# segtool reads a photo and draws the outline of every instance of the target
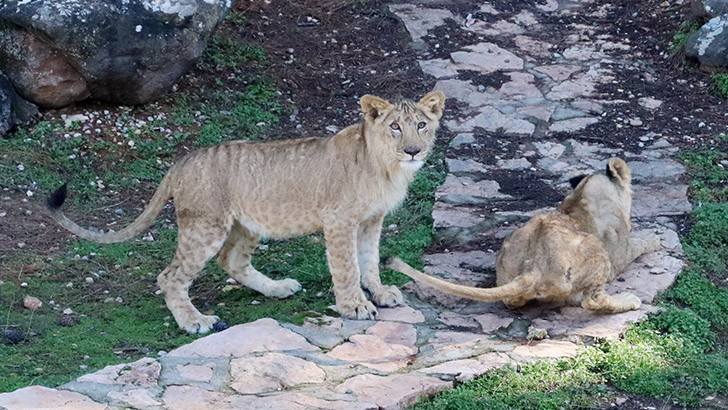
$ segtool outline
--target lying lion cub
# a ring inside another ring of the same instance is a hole
[[[362,287],[370,293],[374,302],[380,306],[396,306],[404,301],[397,287],[382,285],[379,275],[379,240],[384,216],[403,201],[409,184],[431,150],[444,108],[445,96],[441,91],[432,91],[418,102],[404,101],[393,104],[379,97],[366,95],[359,99],[364,121],[348,127],[332,137],[256,143],[241,141],[229,142],[191,153],[176,163],[165,176],[144,211],[132,224],[118,232],[96,233],[81,227],[69,219],[59,210],[66,197],[65,184],[47,200],[52,216],[60,225],[82,238],[103,243],[126,241],[149,227],[170,197],[174,198],[179,231],[176,255],[170,264],[157,276],[158,284],[165,295],[165,302],[180,327],[191,333],[206,333],[212,328],[225,328],[219,317],[202,315],[191,303],[188,289],[206,262],[220,252],[219,263],[238,282],[268,296],[286,298],[302,288],[294,279],[272,280],[251,266],[251,255],[261,237],[288,238],[324,231],[328,263],[331,272],[337,309],[345,318],[372,319],[378,313],[373,304],[366,299]]]
[[[640,255],[660,248],[659,236],[652,234],[630,238],[631,184],[631,172],[624,160],[613,158],[608,161],[605,173],[596,173],[587,177],[575,178],[571,182],[575,189],[555,211],[533,217],[505,240],[496,260],[497,288],[477,288],[453,284],[417,271],[395,257],[388,263],[388,267],[447,293],[486,302],[503,301],[508,307],[520,307],[532,300],[569,304],[581,304],[582,308],[599,313],[618,313],[639,308],[641,303],[638,297],[627,292],[611,296],[605,292],[605,284],[610,281]]]

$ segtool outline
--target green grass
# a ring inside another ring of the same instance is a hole
[[[700,29],[707,20],[703,18],[697,18],[685,22],[681,24],[679,28],[677,33],[673,36],[673,40],[670,47],[671,51],[675,52],[683,47],[691,35]]]
[[[728,99],[728,73],[717,73],[712,76],[713,82],[713,88],[716,93],[723,98]]]
[[[517,370],[505,368],[492,371],[479,378],[417,404],[415,409],[583,409],[602,408],[610,396],[632,394],[656,398],[670,404],[695,408],[708,396],[717,394],[728,395],[728,273],[728,205],[726,201],[726,170],[716,164],[726,158],[724,134],[715,139],[717,145],[684,153],[680,156],[688,167],[691,178],[691,198],[696,207],[692,214],[693,226],[681,240],[689,263],[674,285],[660,296],[661,311],[649,316],[648,320],[631,327],[620,340],[597,343],[584,349],[573,359],[549,360],[527,365]]]

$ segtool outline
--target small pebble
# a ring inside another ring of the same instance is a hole
[[[23,300],[23,306],[27,309],[32,310],[30,311],[35,311],[41,308],[43,304],[41,300],[36,297],[30,296],[31,295],[26,295]]]
[[[21,330],[13,328],[9,328],[3,331],[3,336],[7,344],[16,344],[22,342],[26,338]]]
[[[65,327],[69,327],[73,326],[77,324],[77,319],[75,315],[63,314],[65,315],[61,316],[58,322],[59,325]]]

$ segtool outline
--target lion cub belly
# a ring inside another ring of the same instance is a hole
[[[273,207],[267,209],[267,211],[259,212],[248,212],[242,213],[236,218],[240,224],[259,236],[278,239],[282,239],[308,235],[322,230],[322,222],[317,212],[311,211],[307,212],[301,211],[284,212]]]

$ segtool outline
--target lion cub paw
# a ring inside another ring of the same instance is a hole
[[[344,303],[336,303],[336,311],[344,317],[352,319],[365,320],[374,320],[378,312],[375,306],[369,301],[362,297],[362,298],[356,301],[348,301]]]
[[[220,322],[220,318],[216,316],[199,315],[199,316],[193,319],[187,320],[183,322],[179,322],[179,326],[186,331],[191,334],[205,334],[214,328],[216,323]]]
[[[371,292],[373,301],[377,306],[388,307],[400,306],[404,304],[404,298],[399,288],[395,286],[387,285],[388,286],[383,286],[376,292]]]
[[[612,298],[618,305],[624,309],[623,311],[634,310],[639,309],[641,305],[641,301],[639,297],[631,293],[626,292],[618,294],[612,296]]]
[[[294,294],[299,291],[302,287],[300,283],[293,279],[288,278],[276,281],[273,287],[272,285],[265,294],[266,296],[280,298],[280,299],[288,297]]]

